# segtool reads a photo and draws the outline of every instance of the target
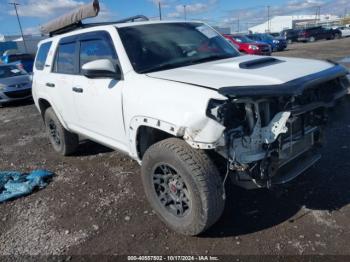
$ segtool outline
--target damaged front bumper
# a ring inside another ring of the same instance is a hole
[[[348,72],[344,67],[337,65],[328,70],[278,86],[240,87],[223,88],[218,92],[230,98],[226,101],[213,100],[209,104],[207,116],[219,122],[226,128],[222,139],[215,150],[228,161],[231,177],[236,184],[248,189],[265,187],[269,188],[274,185],[289,182],[312,166],[321,158],[318,149],[322,143],[323,130],[328,118],[327,109],[334,106],[336,102],[347,94],[350,86],[347,76]]]

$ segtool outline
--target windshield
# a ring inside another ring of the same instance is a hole
[[[220,35],[215,31],[206,25],[199,23],[165,23],[163,24],[154,24],[134,26],[119,28],[119,33],[129,58],[136,72],[141,73],[146,73],[164,70],[211,61],[239,56],[239,52]]]
[[[24,71],[15,66],[11,65],[7,65],[5,66],[1,65],[0,68],[0,79],[12,77],[23,75],[24,75],[28,74]]]
[[[249,38],[245,36],[232,36],[237,42],[244,43],[253,43],[254,41]]]
[[[272,36],[268,34],[262,34],[261,37],[262,35],[262,39],[267,40],[273,40],[273,36]]]

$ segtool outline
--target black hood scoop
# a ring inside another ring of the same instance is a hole
[[[280,63],[283,63],[284,61],[274,58],[270,57],[264,57],[266,58],[261,58],[253,60],[240,63],[239,66],[242,69],[255,69],[272,65]]]

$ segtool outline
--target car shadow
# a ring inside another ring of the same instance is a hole
[[[344,187],[344,183],[348,184],[350,180],[334,179],[332,177],[322,178],[318,175],[318,168],[314,168],[297,179],[290,188],[281,188],[276,191],[261,190],[249,191],[237,187],[233,187],[229,190],[224,213],[218,223],[203,235],[204,238],[238,236],[257,232],[275,226],[284,222],[293,223],[314,210],[321,210],[331,212],[337,210],[350,203],[350,194],[348,188]],[[323,184],[319,184],[321,178]]]
[[[77,150],[73,155],[72,153],[72,157],[77,157],[90,156],[107,153],[113,152],[114,150],[109,148],[102,145],[89,140],[85,140],[81,141]]]
[[[326,131],[326,141],[324,146],[321,151],[323,157],[321,161],[308,171],[300,176],[287,186],[282,187],[278,190],[258,190],[248,191],[228,184],[226,207],[224,213],[219,221],[211,228],[199,237],[206,238],[237,236],[248,234],[260,231],[277,225],[283,223],[294,223],[306,215],[316,210],[332,212],[340,209],[350,203],[350,193],[349,189],[350,179],[350,165],[348,161],[350,158],[350,113],[350,103],[342,105],[330,114],[331,121]]]
[[[290,51],[289,47],[288,49],[287,47],[286,49],[275,51],[272,53],[279,54]]]

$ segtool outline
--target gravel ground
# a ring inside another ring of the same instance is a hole
[[[130,255],[182,255],[186,254],[199,255],[333,255],[350,255],[350,161],[350,114],[350,103],[344,104],[332,116],[333,120],[327,132],[327,142],[323,150],[323,160],[312,169],[297,179],[289,188],[278,194],[265,191],[247,191],[234,187],[230,189],[226,209],[223,216],[218,223],[202,236],[196,237],[185,237],[168,230],[151,210],[145,199],[140,178],[140,169],[136,162],[121,154],[88,141],[82,143],[77,154],[71,157],[61,157],[54,153],[45,136],[41,118],[32,103],[17,103],[0,109],[0,170],[12,170],[29,171],[39,168],[53,170],[57,174],[48,187],[29,196],[0,205],[0,255],[111,255],[115,254]],[[288,50],[276,55],[339,60],[350,55],[350,38],[332,41],[322,41],[310,44],[292,44]]]

